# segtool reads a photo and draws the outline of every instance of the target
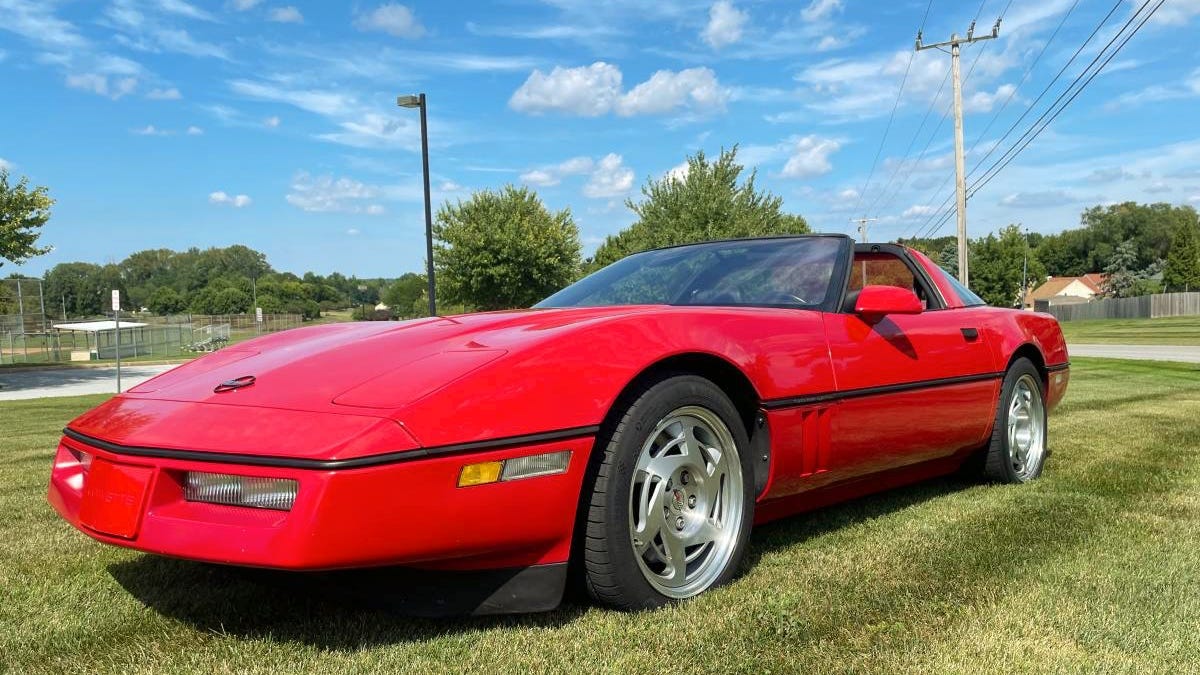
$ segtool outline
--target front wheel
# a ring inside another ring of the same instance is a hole
[[[1042,380],[1036,367],[1026,358],[1015,360],[1005,377],[991,442],[988,449],[983,473],[987,478],[1001,483],[1023,483],[1035,479],[1041,474],[1047,454],[1047,419]]]
[[[753,519],[753,481],[747,434],[736,409],[721,389],[702,377],[684,375],[666,378],[640,392],[607,439],[599,441],[604,454],[590,499],[584,556],[588,591],[599,601],[624,609],[648,608],[693,596],[730,580],[736,574]]]

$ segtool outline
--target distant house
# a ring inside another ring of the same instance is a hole
[[[1091,273],[1080,276],[1049,277],[1044,283],[1027,293],[1024,307],[1033,308],[1037,302],[1042,301],[1052,305],[1088,302],[1100,294],[1102,289],[1103,275],[1098,273]]]

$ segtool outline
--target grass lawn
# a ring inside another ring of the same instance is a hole
[[[1200,345],[1200,316],[1148,319],[1094,320],[1084,321],[1069,321],[1061,323],[1063,332],[1069,343],[1090,344],[1135,344],[1188,345]]]
[[[1196,366],[1076,359],[1067,400],[1051,419],[1052,456],[1043,479],[1027,486],[987,486],[946,479],[859,500],[760,528],[753,535],[743,576],[733,584],[685,604],[632,615],[574,603],[548,614],[488,619],[413,620],[317,593],[316,589],[217,567],[158,558],[96,544],[57,519],[43,498],[52,448],[64,422],[105,397],[6,402],[0,408],[4,456],[0,477],[0,672],[57,671],[463,672],[729,671],[750,672],[1196,672],[1200,658],[1200,380]]]

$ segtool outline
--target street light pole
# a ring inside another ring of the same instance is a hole
[[[398,106],[408,108],[419,107],[421,134],[423,176],[427,263],[428,312],[430,316],[436,316],[435,275],[433,257],[433,244],[431,203],[426,96],[423,92],[417,95],[398,96],[397,101]]]

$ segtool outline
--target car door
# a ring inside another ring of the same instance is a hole
[[[829,479],[842,480],[942,457],[983,444],[994,414],[994,403],[1000,381],[983,329],[975,323],[976,313],[968,308],[948,309],[924,271],[910,260],[902,247],[887,245],[858,245],[855,252],[846,299],[840,311],[823,315],[837,391],[829,416]],[[871,320],[853,312],[857,291],[867,284],[896,286],[913,290],[926,306],[920,314],[893,314]]]

